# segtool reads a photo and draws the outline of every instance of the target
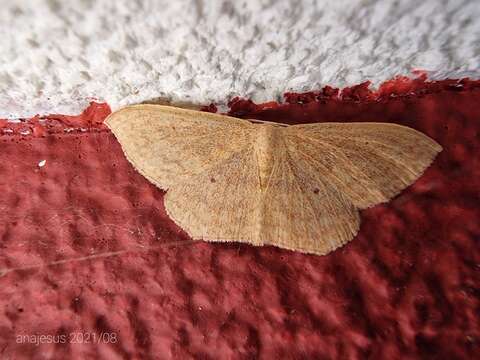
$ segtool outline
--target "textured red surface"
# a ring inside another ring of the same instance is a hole
[[[480,139],[480,83],[467,81],[430,83],[396,79],[373,94],[363,85],[341,91],[327,88],[318,93],[286,95],[287,104],[268,103],[259,106],[238,98],[230,104],[232,115],[292,123],[326,121],[382,121],[403,124],[424,132],[445,148],[421,179],[391,202],[362,212],[361,231],[355,239],[344,247],[325,257],[296,253],[272,247],[256,248],[245,245],[193,242],[164,214],[163,193],[137,174],[124,157],[117,141],[101,122],[110,111],[107,105],[94,104],[80,117],[53,116],[18,124],[0,123],[0,359],[121,358],[262,358],[373,359],[424,358],[461,359],[474,358],[479,352],[480,264],[480,201],[480,165],[478,159]],[[78,332],[91,335],[80,339]]]

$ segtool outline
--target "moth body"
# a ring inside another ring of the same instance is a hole
[[[278,127],[266,124],[259,125],[255,125],[256,131],[254,134],[254,140],[253,144],[256,158],[258,164],[259,180],[262,192],[268,187],[268,181],[272,172],[274,164],[274,149],[278,148],[277,146],[280,139],[279,129]]]

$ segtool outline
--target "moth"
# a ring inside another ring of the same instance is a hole
[[[126,157],[137,171],[166,193],[164,203],[168,215],[194,239],[216,242],[242,242],[257,246],[272,245],[282,248],[320,255],[324,255],[347,243],[357,234],[360,224],[359,210],[386,202],[415,181],[424,171],[442,149],[434,140],[411,128],[389,123],[317,123],[289,126],[284,124],[244,120],[228,116],[160,105],[136,105],[123,108],[107,117],[106,123],[120,143]]]

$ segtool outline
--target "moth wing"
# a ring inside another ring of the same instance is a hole
[[[364,209],[379,203],[386,202],[415,181],[431,163],[437,154],[442,150],[441,146],[427,136],[411,128],[394,124],[382,123],[317,123],[292,126],[284,130],[286,140],[290,145],[292,158],[305,172],[321,174],[322,178],[339,192],[347,197],[357,208]]]
[[[261,200],[260,183],[258,175],[258,165],[253,147],[249,146],[239,152],[234,153],[230,157],[198,174],[178,183],[170,188],[165,197],[165,207],[169,216],[194,239],[201,239],[211,241],[235,241],[244,242],[256,245],[261,245],[258,238],[260,224],[258,220],[261,216]]]
[[[111,114],[105,121],[120,143],[126,157],[141,174],[162,189],[166,190],[175,184],[193,176],[225,160],[235,153],[241,152],[250,142],[250,123],[243,120],[216,114],[195,111],[167,106],[153,105],[137,105],[124,108]]]
[[[323,175],[311,166],[309,158],[299,158],[296,152],[296,144],[289,142],[287,138],[283,138],[283,146],[276,147],[273,157],[273,168],[264,194],[263,203],[261,239],[263,243],[278,246],[283,248],[321,255],[325,255],[348,242],[357,234],[360,222],[358,211],[348,199],[325,179]]]

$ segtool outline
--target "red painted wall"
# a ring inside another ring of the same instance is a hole
[[[440,143],[444,149],[421,178],[391,202],[363,211],[360,234],[344,247],[325,257],[306,255],[272,247],[256,248],[239,244],[214,244],[192,241],[164,214],[163,193],[134,171],[124,157],[116,139],[102,123],[110,111],[107,105],[93,103],[80,117],[54,116],[13,125],[4,121],[0,123],[0,333],[0,358],[155,358],[305,358],[362,358],[385,359],[434,357],[443,359],[472,358],[479,353],[480,261],[480,134],[480,83],[467,81],[430,82],[400,78],[383,85],[378,92],[370,92],[365,84],[341,91],[327,87],[318,93],[286,94],[286,104],[267,103],[260,106],[239,98],[231,102],[231,115],[292,123],[331,121],[375,121],[399,123],[420,130]]]

